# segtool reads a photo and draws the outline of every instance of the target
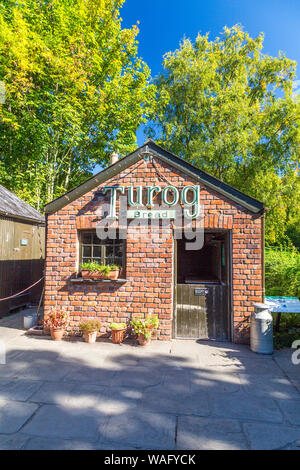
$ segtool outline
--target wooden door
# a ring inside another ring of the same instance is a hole
[[[176,338],[213,339],[223,341],[228,339],[227,302],[227,289],[225,285],[187,284],[178,284],[176,287]]]
[[[182,284],[178,284],[176,288],[176,337],[181,338],[208,338],[207,312],[206,299],[205,295],[198,295],[197,293],[201,288],[204,294],[206,290],[205,285]]]
[[[212,339],[222,341],[230,340],[229,301],[230,290],[229,261],[229,239],[228,234],[224,234],[224,240],[222,240],[222,254],[219,258],[219,265],[215,272],[219,272],[221,277],[220,281],[212,282],[190,282],[181,275],[182,273],[176,273],[175,296],[175,308],[174,335],[176,338],[199,339]],[[176,258],[176,272],[178,266],[182,267],[184,263],[180,262]],[[177,253],[177,256],[184,256],[181,246]],[[199,255],[199,263],[202,261]]]

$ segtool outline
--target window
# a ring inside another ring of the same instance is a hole
[[[124,268],[125,266],[125,245],[124,240],[116,239],[109,239],[103,240],[99,239],[97,235],[95,230],[91,231],[80,231],[80,264],[87,262],[96,261],[101,264],[110,265],[114,264]]]

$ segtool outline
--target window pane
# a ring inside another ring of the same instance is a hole
[[[105,248],[105,257],[112,257],[114,254],[113,245],[106,245]]]
[[[83,246],[83,250],[82,255],[84,257],[91,257],[92,255],[91,250],[91,246]]]
[[[101,258],[101,246],[93,246],[93,258]]]
[[[100,239],[97,235],[97,233],[93,233],[92,236],[92,243],[95,244],[100,245],[98,244],[103,244],[103,240]]]
[[[118,257],[122,258],[123,251],[122,247],[123,249],[123,245],[118,245],[120,244],[116,245],[115,250],[115,256]]]
[[[124,241],[117,239],[107,239],[103,240],[99,239],[95,231],[87,231],[85,232],[81,232],[81,263],[95,261],[99,263],[108,265],[115,264],[122,267],[123,261]]]
[[[86,232],[82,234],[82,243],[85,244],[91,244],[92,236],[92,234],[88,232]]]

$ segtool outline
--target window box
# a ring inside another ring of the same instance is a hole
[[[128,280],[126,279],[119,278],[115,280],[109,279],[85,279],[81,277],[77,277],[79,278],[72,278],[71,277],[70,282],[75,283],[116,283],[120,283],[120,284],[128,282]]]

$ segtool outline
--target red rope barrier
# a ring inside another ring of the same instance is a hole
[[[15,294],[4,298],[0,298],[0,301],[9,300],[7,299],[13,298],[23,293],[24,292],[25,292],[33,287],[39,283],[44,277],[44,276],[41,278],[33,284],[27,288]]]

